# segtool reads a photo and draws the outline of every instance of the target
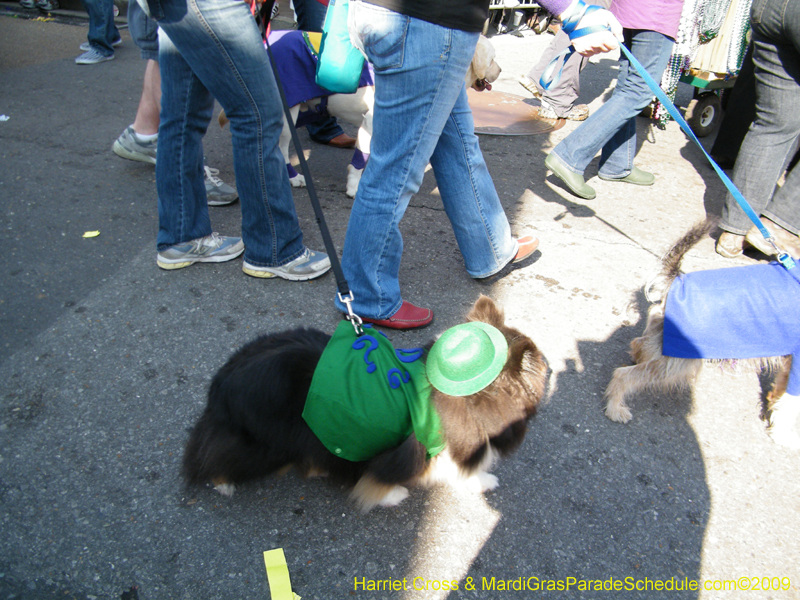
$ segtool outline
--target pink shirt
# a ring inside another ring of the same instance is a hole
[[[624,29],[639,29],[659,32],[673,39],[677,36],[684,0],[613,0],[610,9]]]

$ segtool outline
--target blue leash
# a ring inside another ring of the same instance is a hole
[[[774,238],[738,189],[707,152],[678,110],[660,86],[623,44],[618,44],[621,50],[661,103],[686,134],[700,149],[741,208],[759,230],[766,241],[774,247],[777,253],[777,260],[787,269],[793,269],[796,263],[790,255],[779,247]],[[592,26],[574,30],[582,17],[600,7],[592,5],[587,6],[580,0],[578,10],[562,26],[563,30],[573,39],[589,34],[609,30],[603,26]],[[542,88],[547,90],[559,80],[565,63],[575,51],[571,45],[554,58],[542,74],[540,81]],[[560,61],[560,67],[556,76],[552,75]]]

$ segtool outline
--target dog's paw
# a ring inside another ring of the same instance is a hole
[[[381,499],[378,505],[384,507],[393,507],[398,505],[410,495],[408,489],[402,486],[396,486]]]
[[[355,197],[357,192],[360,180],[364,169],[357,169],[352,165],[348,165],[348,171],[346,189],[346,195],[351,198]]]
[[[469,477],[465,482],[466,488],[473,493],[484,493],[495,489],[499,486],[499,481],[495,475],[482,471]]]
[[[611,420],[616,422],[625,423],[629,422],[632,418],[632,414],[630,410],[625,404],[616,405],[608,404],[605,409],[605,415]]]
[[[304,175],[298,174],[289,179],[291,186],[297,188],[302,188],[306,187],[306,181]]]
[[[231,497],[234,493],[235,489],[235,485],[230,483],[219,483],[214,486],[214,489],[222,495],[227,497]]]
[[[796,450],[800,449],[800,436],[792,430],[787,428],[782,428],[773,426],[767,431],[773,441],[777,444],[781,446],[792,450]]]
[[[480,492],[484,493],[488,491],[491,491],[497,488],[499,484],[498,478],[494,475],[490,473],[484,472],[479,472],[476,476],[480,486]]]

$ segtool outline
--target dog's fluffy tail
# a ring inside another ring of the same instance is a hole
[[[662,260],[662,270],[661,275],[671,282],[681,273],[681,263],[686,253],[717,227],[718,222],[718,218],[714,217],[710,217],[705,220],[694,225],[667,253]]]
[[[669,288],[675,278],[681,274],[681,263],[686,253],[717,227],[718,218],[710,217],[705,220],[696,224],[680,239],[676,242],[663,258],[661,272],[645,286],[645,296],[652,302],[657,302]]]

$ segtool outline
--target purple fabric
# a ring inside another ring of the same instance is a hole
[[[268,40],[274,56],[279,76],[283,85],[289,107],[316,98],[331,95],[331,92],[315,83],[317,58],[304,39],[303,32],[298,30],[273,31],[269,35]],[[375,84],[368,64],[366,61],[358,87],[371,86]]]
[[[670,288],[666,304],[662,352],[665,356],[712,359],[738,359],[792,355],[792,367],[787,392],[792,395],[800,394],[800,267],[788,270],[778,263],[773,263],[690,273],[678,277]]]
[[[655,31],[674,39],[676,38],[684,2],[683,0],[613,0],[610,9],[624,28],[631,29]]]
[[[364,169],[369,158],[369,154],[364,154],[360,149],[355,149],[352,157],[351,164],[354,168],[359,169]]]
[[[553,14],[557,16],[564,12],[568,8],[572,2],[572,0],[542,0],[537,3]],[[587,4],[591,4],[591,2],[586,2]]]

